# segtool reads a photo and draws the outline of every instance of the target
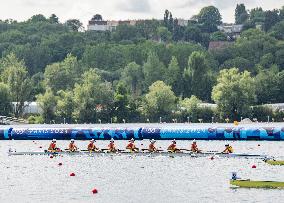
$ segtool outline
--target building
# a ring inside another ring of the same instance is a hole
[[[240,35],[242,31],[243,27],[243,25],[241,24],[223,24],[217,27],[219,31],[223,32],[228,35],[232,40],[237,39]]]
[[[38,114],[42,113],[42,109],[40,107],[37,102],[24,102],[24,107],[23,112],[24,116],[26,114]],[[14,113],[16,108],[17,103],[18,102],[12,102],[13,110]]]
[[[228,47],[233,44],[233,42],[225,41],[213,41],[209,42],[209,44],[208,51],[211,51],[224,49]]]

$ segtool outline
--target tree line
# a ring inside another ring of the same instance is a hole
[[[83,25],[78,19],[71,19],[61,24],[55,14],[48,17],[38,14],[23,22],[11,20],[0,21],[0,52],[2,57],[0,61],[0,115],[13,115],[22,118],[25,101],[37,101],[43,112],[39,115],[33,115],[29,118],[30,122],[46,123],[54,122],[82,123],[107,122],[139,122],[176,121],[209,121],[213,119],[223,121],[227,118],[234,120],[246,117],[265,119],[267,115],[279,120],[283,119],[282,112],[274,112],[261,104],[284,102],[284,34],[284,8],[264,11],[261,7],[247,11],[244,4],[238,4],[235,11],[235,23],[244,25],[241,36],[225,48],[208,51],[209,41],[227,41],[233,40],[216,28],[222,23],[222,18],[217,8],[210,6],[204,8],[184,26],[178,24],[178,19],[174,18],[170,11],[165,11],[163,20],[142,20],[133,25],[120,25],[113,31],[83,31]],[[216,103],[218,107],[214,109],[202,105],[203,102]],[[17,103],[13,112],[11,104],[12,101]],[[102,16],[96,15],[96,19],[101,20]]]

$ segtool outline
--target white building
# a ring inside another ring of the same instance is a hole
[[[38,102],[24,102],[24,108],[23,112],[24,116],[26,114],[38,114],[42,113],[42,109],[40,107],[37,103]],[[17,103],[18,102],[12,102],[13,108],[13,112],[15,112],[16,107]]]

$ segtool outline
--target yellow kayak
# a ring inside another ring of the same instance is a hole
[[[266,161],[265,162],[271,165],[284,165],[284,160],[268,160]]]
[[[270,181],[254,181],[247,179],[249,180],[230,180],[230,184],[236,186],[248,188],[279,188],[284,189],[284,182]]]

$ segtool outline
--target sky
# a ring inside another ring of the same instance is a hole
[[[150,19],[154,18],[159,19],[163,19],[164,10],[167,9],[171,11],[174,18],[180,18],[189,19],[194,15],[198,14],[199,10],[205,6],[214,5],[219,9],[223,19],[223,22],[228,22],[226,23],[234,22],[234,11],[237,3],[244,3],[247,9],[258,7],[261,7],[265,10],[284,7],[284,0],[0,0],[0,19],[4,20],[7,19],[13,19],[19,21],[24,21],[36,14],[42,14],[48,17],[54,13],[59,17],[60,22],[64,22],[69,19],[75,18],[80,20],[86,26],[89,20],[97,13],[102,15],[104,20],[115,20],[138,19]]]

